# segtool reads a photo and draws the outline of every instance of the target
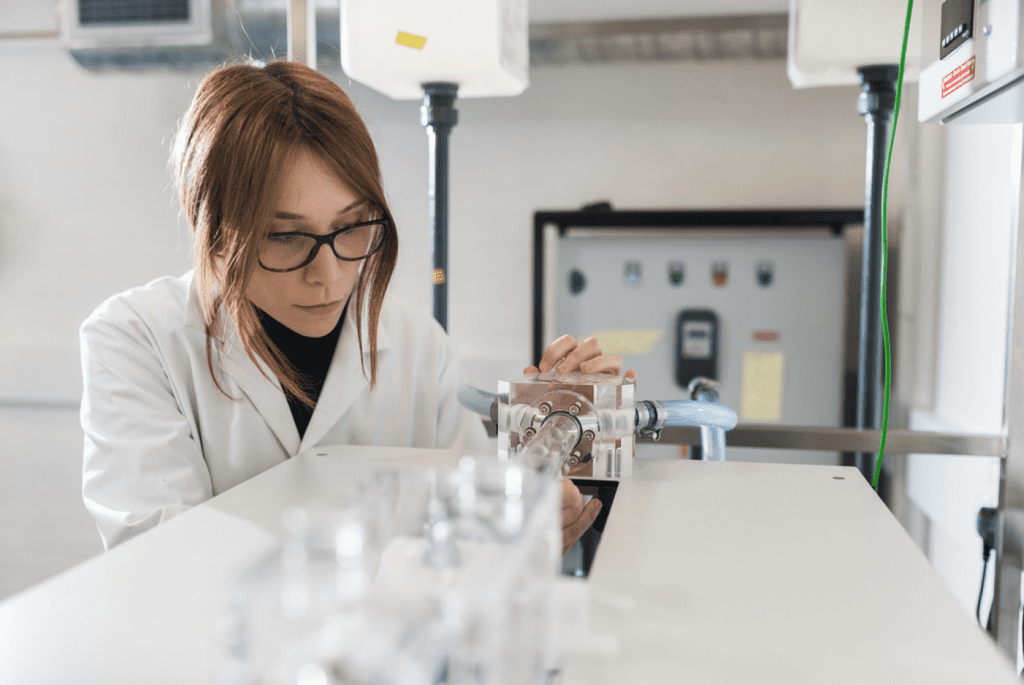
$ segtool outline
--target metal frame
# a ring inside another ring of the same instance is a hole
[[[1007,448],[1001,459],[996,556],[995,591],[992,608],[992,631],[998,647],[1016,664],[1020,640],[1021,574],[1024,569],[1024,522],[1024,277],[1024,243],[1020,236],[1024,214],[1024,195],[1021,191],[1022,167],[1024,163],[1024,134],[1019,123],[1015,129],[1011,156],[1014,160],[1012,186],[1017,196],[1013,202],[1009,302],[1007,333],[1006,386],[1004,400],[1004,426]]]
[[[869,430],[790,425],[739,424],[728,432],[728,446],[744,447],[846,452],[869,451],[878,447],[881,430]],[[1008,439],[1003,434],[969,434],[899,430],[889,430],[887,434],[887,446],[893,454],[924,454],[990,457],[1005,455]],[[638,443],[660,443],[678,445],[700,445],[702,440],[699,427],[662,428],[658,441],[648,434],[638,434],[634,440]],[[491,419],[483,418],[483,424],[490,437],[497,437],[497,426]]]

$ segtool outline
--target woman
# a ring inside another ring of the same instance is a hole
[[[219,68],[204,79],[182,121],[171,163],[184,212],[195,235],[194,271],[180,278],[163,278],[108,299],[81,325],[84,390],[81,418],[85,434],[83,494],[107,548],[152,527],[315,445],[356,444],[487,450],[486,437],[479,418],[460,406],[455,396],[463,375],[444,332],[426,313],[385,294],[397,259],[397,232],[386,200],[374,144],[351,102],[336,83],[297,63],[278,62],[267,65],[241,64]],[[549,346],[539,369],[619,373],[621,358],[602,353],[594,339],[578,346],[568,335]],[[574,541],[596,517],[600,502],[587,504],[568,480],[563,483],[563,543]]]

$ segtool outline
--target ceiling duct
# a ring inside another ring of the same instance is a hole
[[[62,39],[78,63],[92,70],[206,69],[232,56],[246,55],[265,60],[287,55],[287,0],[62,0]],[[582,63],[707,61],[748,59],[763,60],[786,59],[788,14],[773,14],[588,22],[532,24],[529,29],[530,65],[536,67]],[[317,51],[319,67],[340,68],[340,0],[307,0],[316,6]]]
[[[223,60],[236,52],[237,39],[233,34],[234,23],[226,21],[230,0],[64,0],[61,4],[61,39],[76,60],[85,67],[95,70],[164,68],[189,69]]]
[[[93,71],[114,70],[142,71],[160,69],[185,70],[203,70],[232,57],[245,55],[266,61],[287,55],[287,0],[62,0],[62,41],[81,65]],[[340,66],[340,0],[315,0],[319,64]]]
[[[786,58],[788,22],[787,13],[772,14],[679,18],[599,22],[534,24],[530,26],[530,64],[535,67],[579,63],[711,61],[716,60],[777,60]]]

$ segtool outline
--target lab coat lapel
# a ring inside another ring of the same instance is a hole
[[[214,351],[214,355],[219,355],[220,365],[226,375],[240,388],[275,435],[289,455],[297,454],[300,444],[300,437],[281,385],[262,361],[257,366],[245,351],[232,320],[223,311],[224,323],[224,343],[221,352]],[[205,326],[194,278],[189,291],[185,320],[186,325],[204,331]],[[230,387],[225,387],[229,394],[233,394]]]
[[[319,398],[306,431],[302,439],[300,451],[315,446],[362,395],[369,385],[370,351],[368,328],[368,305],[364,305],[361,336],[363,353],[360,355],[359,340],[356,334],[355,319],[351,305],[347,311],[347,318],[343,326],[335,352]],[[379,353],[390,346],[390,338],[386,330],[386,318],[382,313],[377,333],[377,348]]]

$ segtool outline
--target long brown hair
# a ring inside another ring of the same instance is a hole
[[[213,348],[220,352],[224,342],[224,311],[230,316],[247,353],[256,365],[259,356],[286,390],[308,406],[315,405],[304,378],[265,334],[254,305],[245,296],[251,275],[258,266],[258,243],[268,233],[282,173],[295,153],[304,148],[320,159],[354,194],[378,208],[389,221],[383,247],[363,263],[349,305],[355,309],[356,332],[362,354],[363,299],[369,298],[367,314],[371,386],[375,384],[377,368],[377,328],[383,299],[397,260],[397,237],[383,189],[377,154],[367,129],[348,97],[337,84],[318,72],[299,63],[280,61],[264,65],[253,62],[223,66],[203,78],[179,127],[171,160],[172,172],[180,194],[182,208],[195,235],[194,264],[205,323],[208,369],[223,393],[213,362]]]

